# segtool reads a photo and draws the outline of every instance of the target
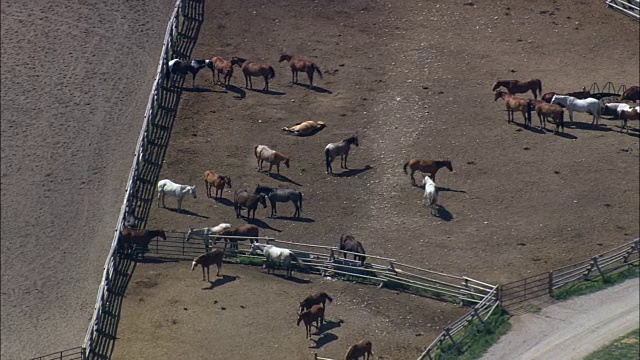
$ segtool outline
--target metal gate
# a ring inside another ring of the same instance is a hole
[[[607,7],[613,8],[637,20],[640,20],[640,0],[606,0],[605,3]]]
[[[506,307],[524,302],[542,296],[550,294],[550,280],[551,273],[542,273],[537,275],[536,275],[509,283],[500,286],[500,291],[499,295],[502,306]]]

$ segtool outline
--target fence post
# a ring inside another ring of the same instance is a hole
[[[594,257],[592,258],[594,265],[603,279],[603,281],[606,281],[605,275],[602,271],[598,264],[598,258],[596,257]]]
[[[480,315],[476,307],[473,307],[473,311],[474,313],[480,321],[483,326],[485,325],[485,323],[481,316]]]
[[[448,337],[453,344],[458,353],[461,354],[462,352],[458,345],[459,344],[455,341],[450,332],[450,328],[448,327],[447,326],[444,330],[444,332]]]
[[[553,293],[553,270],[549,272],[548,283],[548,292],[551,297]]]

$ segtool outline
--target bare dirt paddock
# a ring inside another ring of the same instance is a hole
[[[619,122],[603,119],[600,126],[590,126],[591,116],[575,113],[575,123],[559,136],[538,128],[523,129],[521,115],[516,115],[517,124],[507,124],[502,100],[495,101],[491,87],[497,78],[541,78],[544,91],[571,92],[593,83],[638,84],[638,23],[593,1],[478,2],[470,7],[463,2],[365,1],[316,2],[304,0],[298,3],[257,1],[242,6],[230,1],[207,3],[205,21],[193,56],[197,58],[240,56],[271,64],[277,70],[268,93],[244,89],[241,73],[237,68],[230,88],[212,87],[209,73],[201,73],[195,83],[200,90],[184,93],[161,177],[198,186],[199,198],[184,200],[185,215],[164,209],[153,210],[148,227],[182,230],[228,222],[238,226],[246,220],[236,219],[231,205],[232,191],[225,191],[225,201],[215,202],[205,196],[201,174],[210,168],[233,178],[233,189],[253,189],[257,184],[293,187],[305,194],[302,218],[267,218],[268,210],[259,209],[254,223],[261,228],[261,236],[335,246],[341,233],[350,233],[363,242],[369,253],[391,257],[406,263],[499,284],[583,259],[634,238],[638,233],[638,123],[633,121],[630,133],[619,133]],[[258,269],[227,266],[223,273],[240,278],[203,291],[198,274],[188,272],[188,264],[138,264],[125,303],[114,358],[165,352],[187,356],[219,354],[219,358],[308,358],[312,352],[301,328],[292,327],[296,301],[315,288],[337,293],[335,307],[329,307],[330,320],[344,319],[343,324],[326,332],[337,337],[316,351],[323,356],[341,357],[348,346],[362,336],[372,338],[376,355],[396,359],[414,358],[436,333],[424,323],[439,326],[458,317],[465,310],[414,297],[312,278],[311,284],[298,284],[260,273]],[[438,216],[431,216],[422,203],[422,189],[411,186],[402,164],[413,156],[436,159],[450,158],[455,172],[441,171],[435,180],[440,189]],[[276,63],[282,48],[318,62],[324,77],[315,89],[290,84],[288,65]],[[349,156],[350,169],[337,176],[325,175],[322,150],[327,143],[341,140],[357,131],[361,144]],[[266,144],[291,156],[291,169],[282,168],[280,177],[257,172],[252,149],[257,144]],[[306,120],[323,120],[329,125],[315,136],[302,138],[286,135],[279,129]],[[349,312],[350,298],[389,310],[388,317],[363,305]],[[290,203],[278,206],[280,216],[294,214]],[[263,80],[254,78],[254,87],[262,89]]]

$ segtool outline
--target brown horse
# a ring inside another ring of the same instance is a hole
[[[535,99],[537,99],[537,91],[542,95],[542,87],[541,80],[537,79],[531,79],[526,81],[510,80],[499,80],[493,85],[492,91],[494,91],[501,87],[505,87],[510,94],[526,93],[527,91],[531,91],[533,94]]]
[[[216,56],[211,58],[211,62],[207,64],[212,71],[213,83],[216,84],[216,80],[213,73],[217,73],[217,83],[228,85],[230,84],[230,81],[233,74],[233,67],[234,63],[221,57]],[[219,80],[222,73],[224,81]]]
[[[266,195],[262,194],[253,194],[249,192],[245,189],[241,189],[236,192],[234,198],[234,208],[236,212],[236,217],[239,218],[241,217],[241,211],[242,207],[247,208],[247,219],[249,219],[252,211],[253,211],[253,219],[255,219],[255,214],[258,204],[262,204],[263,208],[266,208]]]
[[[564,111],[562,107],[556,104],[550,104],[542,100],[530,100],[531,105],[535,110],[539,119],[540,123],[540,128],[546,128],[546,122],[548,118],[552,119],[556,126],[554,130],[554,135],[558,131],[561,126],[563,132],[564,130]]]
[[[331,303],[333,299],[325,292],[315,292],[315,293],[308,295],[304,300],[300,302],[299,314],[306,310],[310,309],[315,305],[322,305],[325,309],[327,300]]]
[[[211,188],[215,186],[215,195],[212,197],[217,200],[218,196],[218,192],[220,192],[220,198],[223,198],[223,191],[225,187],[232,188],[231,179],[229,176],[225,176],[217,174],[214,170],[209,170],[204,173],[204,179],[205,185],[207,192],[207,197],[211,198]]]
[[[193,271],[197,265],[201,265],[202,269],[203,275],[202,281],[205,281],[205,267],[207,274],[207,282],[210,279],[209,274],[209,266],[215,264],[217,268],[217,272],[216,276],[220,276],[220,271],[224,254],[224,250],[220,249],[214,249],[213,251],[200,255],[194,259],[192,263],[191,270]]]
[[[287,168],[291,167],[290,166],[290,158],[287,156],[281,153],[271,149],[265,145],[255,145],[254,148],[254,155],[256,156],[258,167],[258,171],[262,171],[262,167],[265,160],[270,164],[268,172],[270,175],[273,165],[275,165],[277,169],[277,173],[280,174],[279,169],[280,164],[282,161]]]
[[[317,72],[318,76],[322,79],[322,73],[319,67],[313,62],[309,60],[288,54],[284,53],[280,57],[279,62],[285,61],[289,61],[292,74],[292,83],[298,83],[298,72],[305,72],[307,75],[310,83],[308,87],[313,87],[313,80],[314,72]]]
[[[273,67],[267,64],[256,63],[248,61],[243,58],[233,57],[231,61],[233,65],[234,63],[241,67],[242,70],[245,77],[245,87],[249,89],[253,89],[251,77],[264,77],[265,85],[262,91],[269,91],[269,84],[268,80],[275,78],[275,71]]]
[[[447,160],[439,161],[433,160],[429,160],[417,158],[412,158],[403,165],[404,173],[408,175],[407,168],[408,166],[411,170],[410,176],[412,185],[416,185],[414,177],[414,173],[419,170],[423,173],[430,174],[432,179],[435,183],[435,178],[436,174],[440,168],[445,167],[451,171],[453,171],[452,165],[451,161]]]
[[[324,321],[324,307],[317,305],[313,305],[310,309],[303,312],[298,315],[297,324],[295,325],[299,326],[300,322],[304,321],[306,332],[306,338],[309,339],[311,338],[311,327],[315,321],[317,330],[318,332]]]
[[[628,120],[638,120],[639,118],[639,113],[638,109],[640,108],[639,106],[635,106],[637,107],[634,107],[630,110],[621,110],[618,114],[619,117],[622,121],[621,133],[625,128],[629,133],[629,130],[627,126]]]
[[[220,237],[216,237],[213,242],[215,246],[219,240],[220,241],[224,239],[225,243],[225,250],[227,247],[227,243],[230,243],[230,247],[233,251],[238,249],[238,238],[226,238],[223,236],[245,237],[250,238],[254,238],[259,236],[259,228],[255,225],[250,224],[246,224],[238,227],[223,230],[217,234]]]
[[[370,356],[373,356],[372,349],[372,345],[371,341],[367,340],[362,340],[357,343],[351,346],[348,350],[345,356],[345,360],[357,360],[361,357],[365,358],[366,354],[366,360],[370,360]]]
[[[570,96],[574,97],[578,99],[584,99],[588,98],[591,94],[589,90],[586,90],[586,87],[582,87],[584,88],[580,91],[572,92],[564,94],[552,92],[545,93],[542,97],[542,100],[550,104],[551,104],[551,101],[555,95],[559,95]],[[556,104],[562,107],[564,107],[560,104]]]
[[[142,246],[146,251],[151,240],[157,237],[161,237],[162,239],[166,240],[166,233],[162,230],[133,230],[129,228],[123,228],[120,233],[119,238],[119,244],[123,246],[128,246],[129,251],[133,251],[135,245]]]
[[[631,86],[625,90],[622,96],[622,100],[626,100],[635,101],[633,102],[640,100],[640,87],[638,86]]]
[[[353,255],[354,260],[359,260],[363,266],[367,256],[364,256],[366,253],[363,246],[361,242],[355,239],[355,237],[351,235],[347,235],[343,234],[340,238],[339,243],[339,250],[352,252],[353,253],[358,253],[364,255]],[[346,253],[343,253],[343,257],[346,259],[347,255]]]
[[[527,99],[521,98],[511,94],[504,92],[498,89],[495,94],[494,102],[501,98],[503,99],[507,112],[507,123],[515,122],[514,111],[520,111],[523,115],[525,128],[531,124],[531,108]]]
[[[314,134],[318,132],[326,127],[325,123],[321,121],[303,121],[305,122],[298,123],[293,126],[289,127],[284,126],[281,130],[289,132],[296,136],[306,136]]]

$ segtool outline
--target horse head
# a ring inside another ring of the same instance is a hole
[[[296,321],[296,326],[300,326],[299,325],[303,319],[304,315],[307,312],[301,312],[298,314],[297,323]]]
[[[353,134],[347,141],[348,143],[353,144],[357,147],[359,146],[357,134]]]
[[[224,180],[226,184],[229,188],[232,188],[231,178],[228,176],[222,176],[222,177]]]
[[[453,172],[453,169],[452,164],[450,160],[445,160],[445,165],[449,171]]]
[[[194,229],[190,228],[189,229],[186,236],[186,241],[189,241],[191,237],[191,235]]]
[[[496,90],[495,93],[494,101],[496,101],[501,98],[502,98],[504,93],[500,90]]]
[[[160,237],[164,240],[166,240],[166,235],[164,231],[162,230],[160,230],[158,236]]]
[[[265,208],[267,207],[266,202],[266,195],[261,193],[260,195],[259,193],[259,199],[258,199],[260,203],[261,205],[262,203],[263,208]]]
[[[195,200],[197,197],[195,186],[196,185],[192,185],[191,187],[190,185],[190,192]]]
[[[290,168],[290,159],[289,157],[285,157],[284,164],[287,168]]]
[[[197,265],[196,259],[194,259],[192,263],[191,270],[193,271]]]
[[[292,56],[286,53],[287,52],[282,52],[278,62],[286,61],[290,61]]]
[[[500,82],[496,82],[493,87],[492,90],[493,91],[497,90],[501,85],[498,83]]]
[[[232,57],[231,62],[232,68],[234,65],[238,65],[240,68],[246,61],[246,59],[244,58],[236,57]]]

